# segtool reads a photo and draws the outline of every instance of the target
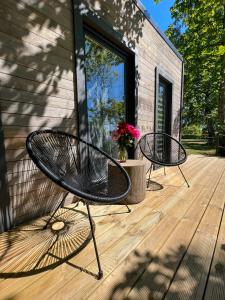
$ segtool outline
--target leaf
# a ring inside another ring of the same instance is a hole
[[[225,46],[221,45],[220,44],[218,51],[218,55],[224,55],[225,53]]]
[[[224,95],[221,91],[222,84],[225,80],[224,76],[225,52],[225,35],[223,22],[225,13],[224,0],[175,0],[173,6],[170,10],[173,18],[173,22],[165,33],[171,40],[183,56],[185,64],[184,93],[184,103],[185,107],[184,114],[184,120],[185,124],[205,124],[206,117],[219,120],[219,105],[222,105],[225,113],[224,103],[225,103]]]

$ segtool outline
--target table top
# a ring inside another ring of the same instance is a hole
[[[127,159],[126,162],[123,162],[119,164],[123,167],[130,167],[141,166],[145,166],[146,164],[147,163],[143,160]]]

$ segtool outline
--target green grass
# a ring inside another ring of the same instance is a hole
[[[208,142],[204,140],[184,139],[186,140],[182,140],[182,143],[187,152],[188,156],[190,154],[194,154],[209,155],[211,156],[216,154],[216,151],[215,146],[210,146],[206,143]]]

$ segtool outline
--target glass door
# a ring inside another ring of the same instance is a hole
[[[172,114],[171,116],[172,110],[172,84],[169,82],[165,80],[160,76],[159,77],[158,92],[158,96],[156,100],[155,119],[155,131],[161,133],[165,133],[171,135],[171,120]],[[171,147],[170,140],[159,135],[156,139],[155,142],[156,152],[160,155],[162,156],[162,160],[166,159],[168,160],[170,159],[171,151]]]
[[[116,143],[112,141],[112,131],[115,130],[117,123],[121,121],[126,121],[126,81],[127,61],[127,57],[96,36],[86,32],[85,35],[85,60],[86,82],[87,109],[88,123],[88,138],[92,143],[111,155],[117,158],[117,154],[118,152]]]
[[[171,84],[165,81],[160,77],[159,79],[158,94],[158,98],[156,102],[156,106],[155,127],[155,131],[157,132],[166,133],[170,135],[171,135],[171,107],[172,103]]]

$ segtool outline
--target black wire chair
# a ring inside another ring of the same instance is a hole
[[[165,173],[165,166],[178,166],[179,169],[188,187],[190,187],[180,167],[180,165],[186,161],[187,157],[186,151],[179,141],[169,135],[165,133],[148,133],[141,138],[138,144],[143,155],[145,157],[152,163],[148,171],[149,172],[149,176],[148,180],[147,187],[149,187],[151,174],[152,169],[154,165],[159,165],[164,166],[164,175]]]
[[[67,191],[65,196],[54,211],[43,229],[47,228],[55,214],[62,204],[69,192],[73,194],[86,204],[91,231],[94,245],[98,268],[98,279],[102,278],[103,274],[101,267],[97,248],[92,219],[90,211],[89,204],[111,204],[119,202],[126,197],[130,189],[131,185],[129,177],[126,171],[113,159],[107,154],[91,144],[75,136],[64,132],[51,130],[39,130],[33,132],[27,137],[26,144],[27,150],[31,158],[38,168],[54,182]],[[113,168],[113,176],[110,176],[110,169]]]

